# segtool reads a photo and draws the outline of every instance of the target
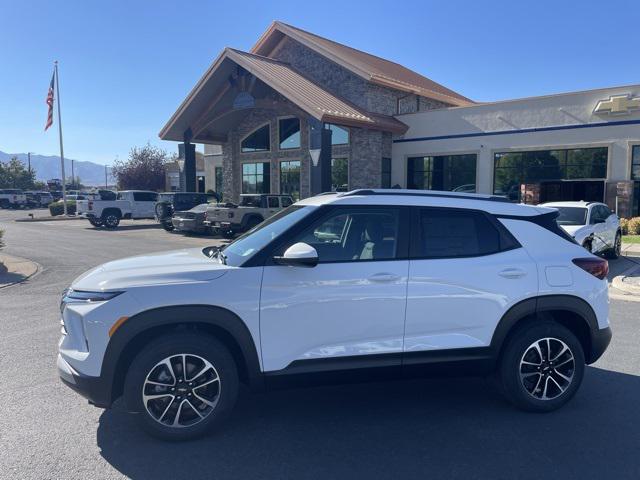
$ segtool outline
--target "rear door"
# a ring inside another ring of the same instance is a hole
[[[267,217],[269,217],[273,215],[279,211],[280,207],[279,201],[279,197],[277,196],[268,196],[267,199]]]
[[[159,194],[152,192],[133,192],[133,205],[132,218],[153,218],[155,213],[155,205]]]
[[[419,364],[434,351],[439,350],[481,347],[489,346],[494,331],[503,314],[514,304],[537,293],[538,285],[536,265],[526,252],[496,219],[482,211],[448,208],[417,208],[411,224],[417,227],[413,229],[409,273],[405,340],[404,338],[405,364]]]

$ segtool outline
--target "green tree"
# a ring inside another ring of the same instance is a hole
[[[0,188],[14,188],[28,190],[34,188],[35,182],[35,171],[33,170],[29,171],[15,156],[6,163],[0,163]]]
[[[139,189],[160,191],[165,189],[165,171],[166,163],[174,159],[166,151],[154,146],[148,144],[143,147],[135,147],[131,149],[128,159],[123,161],[116,161],[111,169],[112,175],[116,178],[119,189]]]

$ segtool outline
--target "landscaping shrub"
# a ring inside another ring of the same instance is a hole
[[[629,219],[624,218],[620,218],[620,225],[621,231],[623,235],[628,235],[628,227]]]
[[[64,206],[62,201],[58,201],[50,204],[49,209],[52,216],[63,215],[64,211]],[[68,214],[76,214],[76,202],[72,200],[67,200],[67,210]]]
[[[625,234],[632,235],[640,235],[640,217],[633,217],[633,218],[627,220],[627,233]]]

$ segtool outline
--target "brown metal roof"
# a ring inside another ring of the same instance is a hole
[[[219,56],[162,129],[159,135],[162,139],[180,141],[185,130],[193,126],[201,117],[203,108],[216,102],[215,85],[225,84],[229,73],[221,70],[225,62],[232,62],[240,66],[313,117],[323,122],[335,123],[343,125],[368,128],[396,133],[406,133],[407,125],[393,117],[370,113],[328,92],[286,63],[238,50],[227,48]],[[194,141],[199,141],[195,136]]]
[[[236,61],[244,68],[314,117],[320,120],[344,123],[397,132],[406,132],[406,125],[392,117],[381,115],[375,115],[365,111],[330,93],[304,76],[289,65],[285,63],[268,58],[229,48],[229,58]]]
[[[252,53],[268,56],[277,42],[271,40],[278,32],[291,37],[326,57],[370,81],[400,90],[417,94],[457,106],[464,106],[474,104],[475,102],[403,66],[396,63],[347,46],[280,22],[274,22],[252,49]]]

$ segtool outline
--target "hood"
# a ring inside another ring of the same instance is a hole
[[[231,268],[205,256],[200,248],[194,248],[148,254],[130,257],[106,263],[86,272],[74,280],[70,288],[77,290],[100,291],[121,289],[158,284],[187,283],[212,280],[220,277]]]
[[[568,234],[574,238],[578,243],[582,243],[583,240],[590,234],[590,230],[588,226],[584,225],[561,225],[560,227]]]

